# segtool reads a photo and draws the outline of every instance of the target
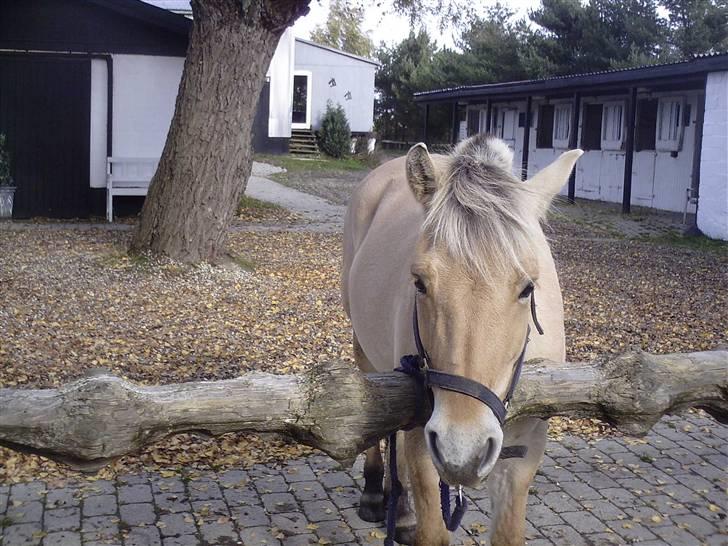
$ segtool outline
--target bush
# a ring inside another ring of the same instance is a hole
[[[326,111],[322,119],[321,126],[319,132],[319,144],[322,150],[328,155],[335,158],[341,158],[349,155],[351,146],[351,131],[343,107],[338,103],[335,107],[329,100]]]

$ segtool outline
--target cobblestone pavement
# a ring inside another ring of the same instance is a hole
[[[343,470],[325,456],[314,456],[280,465],[258,465],[250,469],[211,473],[169,471],[119,476],[115,482],[96,480],[51,487],[40,481],[0,486],[0,542],[1,546],[32,545],[54,546],[105,545],[141,546],[355,544],[382,544],[383,526],[362,521],[355,515],[362,482],[361,457],[352,470]],[[549,443],[544,463],[533,485],[529,499],[527,538],[529,546],[627,544],[683,546],[728,545],[726,514],[728,491],[728,427],[696,414],[663,419],[644,442],[615,437],[589,442],[571,435]],[[490,507],[486,492],[469,490],[470,508],[455,536],[455,544],[486,544]]]

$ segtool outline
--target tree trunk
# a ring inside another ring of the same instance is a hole
[[[58,389],[38,390],[0,389],[0,445],[41,454],[83,470],[96,470],[120,456],[135,451],[175,433],[198,432],[214,435],[238,431],[277,432],[324,451],[339,461],[349,461],[379,439],[408,424],[423,424],[429,416],[416,414],[417,402],[413,379],[397,372],[363,375],[349,364],[331,363],[319,365],[305,374],[284,376],[253,372],[232,380],[141,387],[105,373],[84,378]],[[596,417],[634,435],[644,434],[665,414],[699,406],[724,423],[728,421],[728,350],[657,356],[633,352],[598,363],[559,363],[533,360],[524,370],[510,407],[508,418],[565,416]]]
[[[183,261],[214,261],[225,244],[226,232],[249,177],[252,163],[251,130],[266,72],[282,33],[301,15],[307,12],[309,0],[191,0],[194,21],[173,117],[159,166],[153,178],[131,246],[131,252],[153,251]]]

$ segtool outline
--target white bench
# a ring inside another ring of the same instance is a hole
[[[107,218],[108,222],[113,222],[113,196],[147,196],[149,185],[159,162],[159,158],[135,158],[107,157]]]

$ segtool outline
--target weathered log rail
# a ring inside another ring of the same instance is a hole
[[[399,373],[362,374],[346,363],[324,363],[303,374],[283,376],[254,372],[229,380],[142,387],[104,372],[97,372],[57,389],[37,390],[0,389],[0,444],[18,450],[37,453],[86,471],[97,470],[118,457],[139,450],[170,435],[189,431],[215,435],[237,431],[278,432],[317,448],[342,461],[349,461],[374,442],[415,419],[415,390],[411,379]],[[557,363],[538,359],[527,363],[509,411],[509,420],[527,416],[546,418],[553,416],[596,417],[631,435],[643,435],[664,415],[692,407],[702,408],[721,422],[728,422],[728,349],[680,354],[652,355],[645,353],[628,353],[592,363]]]

